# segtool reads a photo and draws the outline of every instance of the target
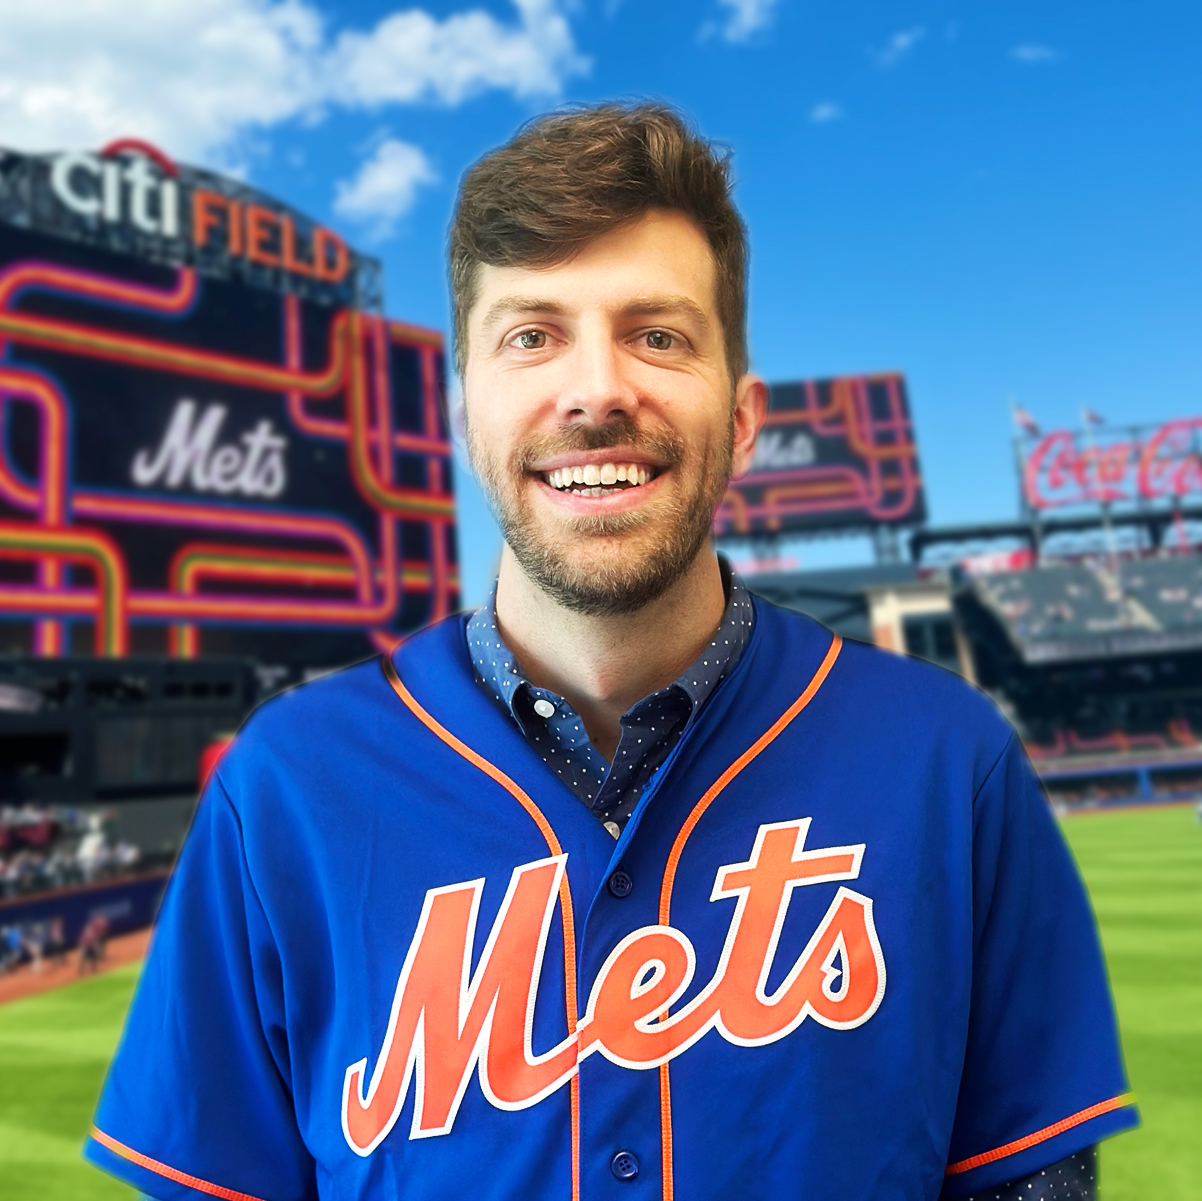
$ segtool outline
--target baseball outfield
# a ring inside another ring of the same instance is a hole
[[[1104,1144],[1102,1166],[1103,1201],[1195,1201],[1202,1196],[1202,920],[1202,827],[1188,806],[1102,813],[1069,819],[1064,826],[1093,896],[1108,956],[1129,1070],[1143,1113],[1144,1128]],[[7,1201],[129,1201],[134,1194],[82,1163],[79,1148],[136,979],[134,964],[36,996],[0,1005],[0,1191]]]

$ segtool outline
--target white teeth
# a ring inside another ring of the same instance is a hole
[[[648,469],[632,464],[604,463],[554,469],[544,476],[549,485],[560,490],[571,488],[575,485],[584,485],[587,490],[576,494],[595,496],[605,495],[597,487],[608,487],[622,481],[633,486],[643,486],[653,477]]]

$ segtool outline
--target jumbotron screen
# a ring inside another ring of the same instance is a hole
[[[900,373],[832,378],[771,385],[768,417],[757,443],[750,474],[730,486],[715,518],[715,534],[736,536],[790,532],[815,533],[826,530],[867,530],[884,525],[913,525],[926,520],[926,507],[905,382]]]
[[[27,159],[8,172],[0,215],[0,651],[43,653],[249,654],[264,660],[323,667],[361,658],[459,607],[450,449],[444,421],[442,336],[384,319],[358,306],[366,265],[334,236],[266,198],[201,190],[206,180],[145,148],[123,145],[99,154]],[[28,193],[15,209],[13,187],[23,178]]]

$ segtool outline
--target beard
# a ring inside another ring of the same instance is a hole
[[[624,417],[600,427],[565,426],[559,433],[522,442],[503,463],[474,438],[470,422],[466,431],[470,458],[506,541],[523,571],[541,590],[569,610],[594,617],[633,614],[664,594],[684,576],[709,538],[714,514],[731,476],[733,440],[733,405],[727,426],[719,437],[690,454],[679,434],[640,431],[632,418]],[[642,452],[674,474],[677,485],[672,494],[632,512],[571,518],[560,531],[552,532],[538,522],[528,496],[530,465],[567,451],[597,451],[619,446]]]

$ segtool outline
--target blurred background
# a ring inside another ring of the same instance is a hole
[[[1103,1146],[1104,1201],[1202,1198],[1202,240],[1199,236],[1202,9],[1183,3],[802,3],[798,0],[439,0],[408,8],[377,0],[121,0],[0,2],[0,1192],[7,1198],[128,1198],[77,1156],[163,891],[205,774],[253,704],[284,687],[389,648],[422,625],[484,600],[501,542],[463,457],[446,357],[445,232],[459,174],[531,116],[561,103],[651,97],[678,104],[706,135],[728,146],[752,245],[750,331],[754,368],[771,383],[771,414],[750,476],[729,491],[715,521],[715,538],[756,591],[862,641],[936,662],[985,688],[1018,727],[1095,900],[1144,1128]]]

